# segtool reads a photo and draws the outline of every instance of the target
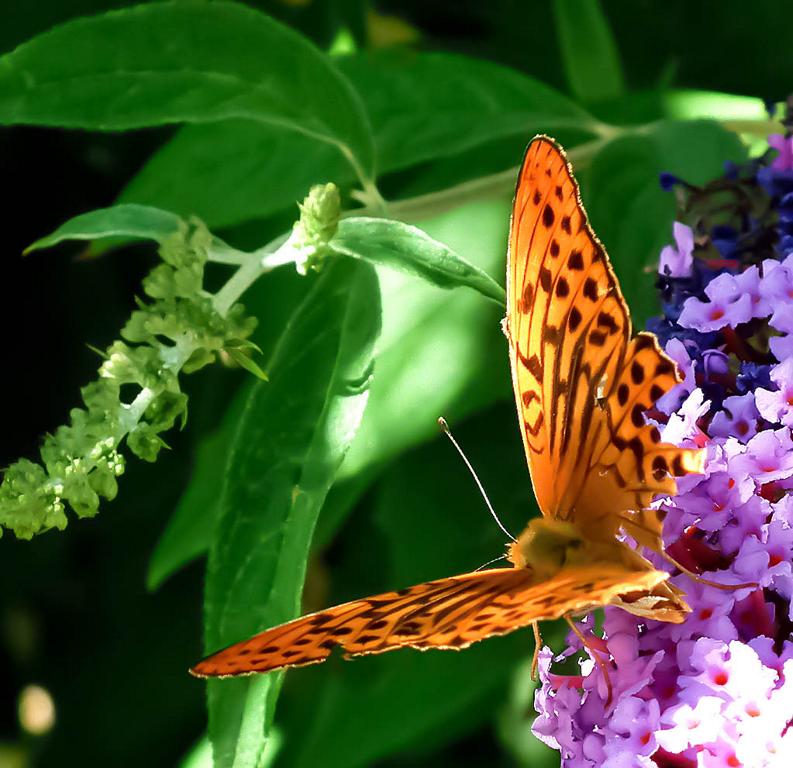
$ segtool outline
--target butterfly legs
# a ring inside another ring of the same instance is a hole
[[[531,677],[532,681],[536,682],[538,678],[537,676],[539,652],[542,646],[542,639],[539,627],[539,622],[534,620],[531,624],[534,637],[534,650],[532,658],[531,671]]]
[[[707,579],[687,568],[666,552],[668,551],[662,549],[660,553],[665,560],[696,582],[722,590],[728,591],[746,588],[755,588],[758,586],[757,582],[749,582],[733,584],[726,584]]]
[[[744,588],[755,588],[759,585],[754,582],[731,584],[725,584],[707,579],[689,569],[669,554],[665,548],[660,535],[660,528],[652,523],[651,513],[656,510],[645,509],[623,517],[622,526],[625,531],[635,539],[637,552],[641,547],[646,547],[657,553],[673,566],[696,582],[722,590],[732,590]]]
[[[607,707],[611,704],[612,696],[612,687],[608,668],[608,664],[601,656],[602,649],[598,648],[591,640],[586,638],[576,625],[570,614],[565,614],[564,618],[574,633],[601,669],[607,688],[607,698],[605,706]],[[537,682],[538,657],[540,649],[542,646],[542,639],[538,622],[534,620],[531,624],[534,636],[535,646],[532,659],[531,672],[531,677],[533,681]]]
[[[607,698],[605,704],[606,708],[611,704],[612,698],[612,687],[608,667],[608,663],[600,656],[601,650],[592,640],[585,637],[573,620],[570,614],[566,614],[564,618],[574,633],[600,668],[607,688]]]

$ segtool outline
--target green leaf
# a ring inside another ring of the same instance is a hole
[[[328,265],[289,323],[273,356],[270,383],[254,385],[229,455],[219,517],[209,555],[205,601],[205,641],[208,652],[297,615],[307,559],[317,517],[359,423],[367,399],[375,343],[381,323],[377,279],[371,266],[344,259]],[[210,681],[208,688],[210,737],[216,766],[256,766],[264,746],[282,676],[278,674],[238,680]]]
[[[338,66],[357,88],[366,104],[376,137],[379,175],[483,145],[505,136],[520,136],[522,142],[534,133],[574,128],[591,131],[592,117],[558,92],[524,74],[481,60],[456,55],[405,52],[358,55],[339,59]],[[337,152],[304,136],[250,120],[231,120],[218,123],[185,126],[151,158],[123,192],[119,200],[152,204],[187,215],[196,214],[214,228],[268,216],[301,200],[312,183],[331,181],[348,188],[355,176]]]
[[[393,220],[361,217],[342,219],[332,243],[334,250],[349,256],[366,260],[374,264],[386,266],[417,276],[438,287],[447,289],[462,286],[467,286],[503,305],[505,301],[505,292],[486,272],[467,261],[448,246],[434,239],[417,227]]]
[[[67,221],[50,234],[37,240],[25,249],[25,254],[53,246],[67,240],[99,240],[111,238],[140,239],[149,239],[161,242],[184,226],[184,222],[179,216],[158,208],[135,204],[120,204],[79,215]]]
[[[259,12],[238,3],[182,1],[153,3],[68,22],[36,37],[0,58],[0,124],[32,124],[103,130],[119,130],[181,122],[205,123],[228,118],[246,118],[295,130],[336,146],[364,179],[372,179],[374,152],[367,116],[356,93],[329,58],[299,34]]]
[[[570,90],[583,104],[617,98],[623,93],[625,86],[616,43],[598,0],[554,0],[553,6],[558,38]]]
[[[638,133],[613,140],[596,155],[586,176],[583,197],[595,231],[607,249],[634,317],[635,327],[642,328],[648,317],[656,312],[657,296],[653,283],[661,247],[671,241],[675,204],[674,195],[661,190],[658,180],[659,172],[667,171],[696,184],[702,183],[722,173],[725,160],[739,161],[745,158],[745,149],[735,135],[708,121],[687,122],[661,121]]]

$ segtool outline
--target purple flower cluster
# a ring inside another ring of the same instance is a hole
[[[664,441],[706,448],[705,474],[680,478],[675,498],[659,498],[653,503],[666,510],[664,540],[668,554],[690,571],[704,576],[706,584],[675,570],[670,580],[684,590],[692,610],[683,625],[642,620],[617,608],[606,608],[602,631],[597,633],[591,616],[581,626],[588,648],[571,631],[566,651],[555,657],[547,647],[540,653],[540,688],[536,694],[534,734],[561,752],[562,766],[581,768],[789,767],[793,765],[793,348],[793,138],[773,135],[765,158],[733,169],[718,183],[720,192],[734,183],[756,196],[761,217],[737,209],[730,221],[714,223],[702,211],[682,210],[680,217],[694,223],[694,229],[678,221],[674,226],[674,242],[662,250],[658,271],[664,314],[650,325],[680,369],[684,380],[658,402],[656,416]],[[610,687],[592,653],[608,664]],[[656,568],[670,568],[660,556],[650,556]],[[695,194],[699,205],[708,198],[706,187]],[[738,588],[719,588],[713,585],[757,584]]]

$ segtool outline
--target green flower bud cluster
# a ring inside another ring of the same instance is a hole
[[[308,195],[300,205],[300,219],[294,226],[290,242],[297,250],[299,254],[295,261],[298,273],[305,275],[309,270],[319,271],[329,250],[329,244],[336,232],[341,211],[341,200],[338,187],[332,183],[313,186]]]
[[[70,422],[46,437],[40,450],[41,464],[22,458],[6,470],[0,488],[0,524],[24,539],[53,528],[62,529],[67,525],[66,505],[80,518],[97,514],[101,499],[112,500],[118,492],[117,479],[124,471],[124,458],[118,450],[122,440],[133,454],[146,461],[154,461],[165,444],[161,435],[178,421],[183,425],[187,412],[187,397],[180,389],[179,374],[192,372],[214,361],[221,351],[248,369],[263,376],[249,355],[257,348],[248,340],[256,325],[255,318],[247,317],[243,307],[235,303],[223,316],[215,309],[212,296],[203,289],[204,271],[213,237],[200,223],[193,222],[160,246],[161,261],[144,280],[143,289],[149,300],[140,302],[121,332],[122,339],[116,341],[104,352],[97,379],[81,389],[84,407],[70,411]],[[131,389],[137,393],[130,402],[122,398]]]

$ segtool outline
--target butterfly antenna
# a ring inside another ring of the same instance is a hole
[[[497,515],[485,491],[483,486],[471,464],[453,436],[445,419],[441,416],[438,420],[438,424],[449,439],[461,457],[473,478],[493,518],[503,533],[514,542],[518,541],[504,526]]]
[[[504,554],[492,559],[487,562],[476,568],[474,572],[478,572],[483,570],[494,563],[503,560],[507,559],[507,555]]]

